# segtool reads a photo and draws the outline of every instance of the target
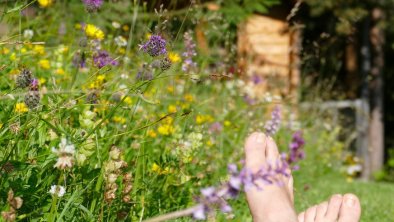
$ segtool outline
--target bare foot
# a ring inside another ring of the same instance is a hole
[[[298,215],[299,222],[355,222],[359,222],[361,211],[360,203],[357,197],[353,194],[346,194],[343,196],[337,194],[332,196],[328,202],[324,202],[310,208],[303,212]]]
[[[297,222],[297,217],[293,205],[293,181],[292,177],[279,176],[277,179],[285,186],[271,185],[262,185],[263,190],[252,189],[246,192],[247,199],[254,222],[258,222],[262,221],[267,222]],[[267,163],[276,161],[280,157],[278,149],[275,143],[271,137],[267,137],[264,133],[254,133],[247,138],[245,145],[245,164],[248,169],[252,170],[253,173],[257,172],[261,167],[267,166]]]

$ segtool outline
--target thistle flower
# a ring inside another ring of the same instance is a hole
[[[63,186],[57,185],[52,185],[49,191],[50,194],[54,196],[61,197],[63,197],[66,191],[66,190]]]
[[[103,0],[83,0],[83,2],[88,12],[94,12],[98,10],[102,5],[103,4]]]
[[[24,101],[28,108],[32,110],[37,108],[40,102],[40,94],[38,90],[38,81],[37,79],[33,79],[30,85],[30,89],[26,95],[25,96]]]
[[[188,72],[193,70],[197,65],[193,60],[193,57],[197,55],[195,48],[196,46],[194,42],[190,32],[185,32],[184,37],[184,43],[186,50],[182,55],[184,59],[184,61],[182,65],[182,69],[184,72]]]
[[[66,138],[62,138],[61,141],[61,143],[59,145],[59,149],[52,147],[52,152],[58,156],[58,158],[57,163],[53,166],[56,168],[61,169],[63,170],[67,168],[71,168],[73,166],[74,162],[75,147],[73,144],[69,144]]]
[[[150,56],[154,57],[165,54],[167,53],[166,46],[166,40],[164,39],[159,35],[151,35],[149,40],[145,43],[142,45],[140,45],[140,50],[141,50],[149,54]]]
[[[99,68],[101,68],[108,65],[117,66],[119,62],[110,57],[108,52],[104,50],[99,50],[93,57],[94,64]]]
[[[279,106],[276,106],[271,114],[271,120],[267,121],[265,125],[265,130],[267,135],[272,136],[278,131],[280,126],[281,120],[281,111]]]
[[[172,64],[171,60],[167,57],[163,58],[165,59],[160,60],[160,69],[163,71],[165,71],[171,68]]]
[[[29,86],[30,85],[33,78],[32,76],[32,72],[28,69],[24,68],[25,69],[22,69],[20,73],[17,77],[16,82],[16,87],[19,88],[25,88]]]

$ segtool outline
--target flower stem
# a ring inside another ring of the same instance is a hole
[[[149,219],[142,221],[145,222],[159,222],[182,217],[189,216],[196,210],[197,206],[195,206],[182,210],[177,211],[162,215]]]

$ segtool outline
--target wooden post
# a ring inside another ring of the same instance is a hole
[[[370,70],[371,65],[370,60],[371,55],[370,55],[369,32],[370,22],[369,18],[366,18],[363,24],[362,36],[361,59],[361,70],[362,80],[361,99],[361,103],[359,112],[358,126],[359,137],[364,139],[359,140],[358,149],[358,155],[362,158],[363,162],[363,170],[361,176],[363,180],[367,180],[371,177],[370,154],[368,133],[369,125],[369,98],[368,77]]]
[[[384,63],[384,54],[383,50],[384,38],[384,33],[379,23],[383,18],[383,11],[378,8],[374,8],[371,13],[372,24],[370,31],[370,37],[372,56],[372,61],[370,87],[370,98],[371,106],[369,135],[371,156],[370,163],[372,173],[381,170],[383,166],[384,156],[384,134],[383,111],[383,87],[382,74]]]

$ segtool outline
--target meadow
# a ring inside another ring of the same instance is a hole
[[[269,93],[261,99],[251,99],[249,94],[254,80],[247,78],[238,72],[236,65],[234,33],[222,35],[229,26],[216,15],[207,30],[207,35],[210,51],[199,48],[193,25],[203,13],[197,9],[180,16],[160,8],[153,12],[148,10],[146,4],[139,4],[135,1],[64,1],[42,0],[33,1],[18,0],[0,4],[2,33],[0,41],[0,208],[2,221],[140,221],[163,214],[188,208],[197,204],[201,189],[226,183],[231,177],[227,169],[230,163],[242,168],[244,138],[253,131],[263,131],[272,135],[278,143],[280,150],[287,153],[294,134],[301,131],[305,142],[303,149],[305,158],[296,163],[300,168],[294,172],[296,208],[301,211],[328,198],[331,194],[351,192],[360,196],[363,209],[362,221],[391,221],[394,214],[394,185],[387,183],[361,182],[346,173],[345,155],[348,154],[345,144],[337,139],[341,129],[331,124],[331,120],[320,116],[318,112],[302,112],[297,105],[284,98]],[[227,200],[233,211],[224,213],[214,209],[206,215],[211,221],[252,221],[244,197],[241,192],[237,198]],[[193,221],[189,215],[172,221]]]

